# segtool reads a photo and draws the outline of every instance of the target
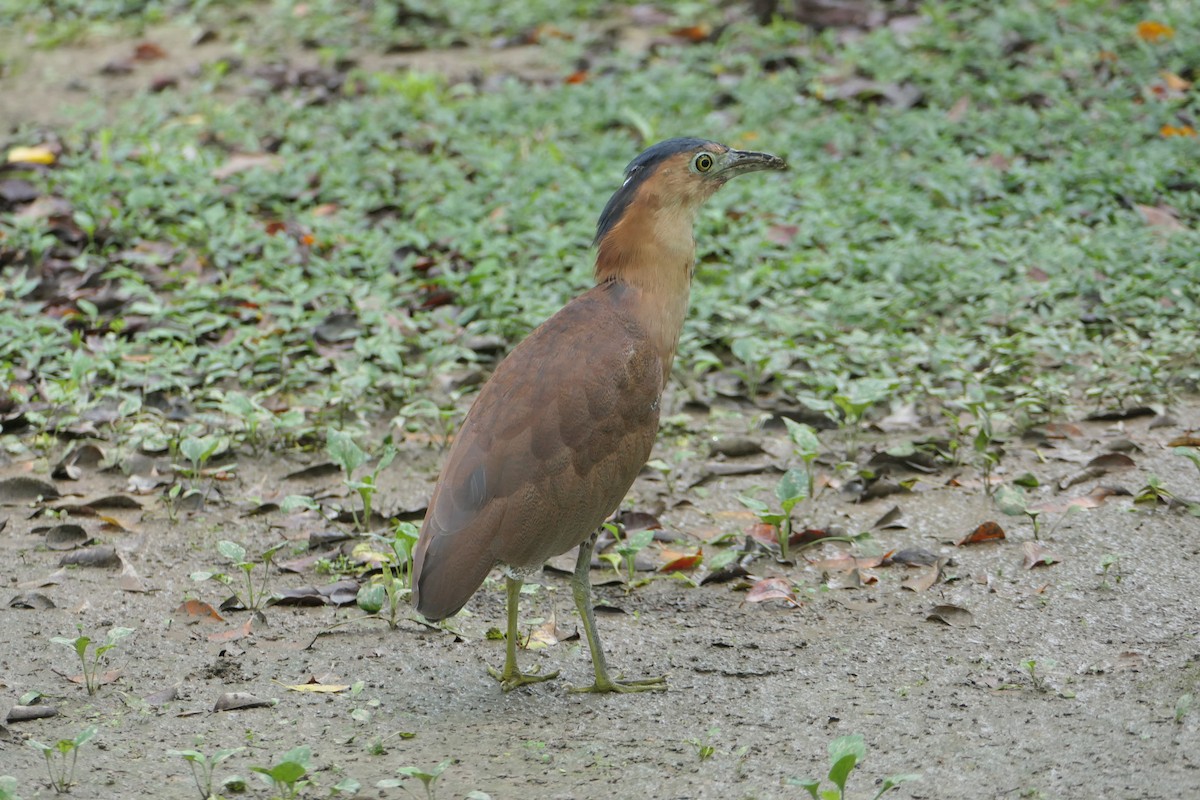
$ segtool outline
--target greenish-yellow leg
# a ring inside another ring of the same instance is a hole
[[[558,671],[542,675],[521,673],[518,668],[516,658],[517,642],[519,637],[518,626],[518,612],[519,598],[522,581],[508,576],[506,580],[507,596],[507,615],[506,656],[503,672],[492,667],[488,669],[490,675],[500,681],[502,690],[506,692],[524,685],[543,682],[558,677]]]
[[[582,617],[594,667],[595,682],[592,686],[572,687],[572,692],[609,692],[628,693],[666,689],[666,676],[628,681],[615,681],[611,678],[595,624],[590,587],[590,565],[596,538],[594,533],[587,541],[580,545],[578,559],[572,581],[573,596],[579,612]]]

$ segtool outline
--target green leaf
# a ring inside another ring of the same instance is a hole
[[[134,633],[136,629],[125,627],[115,627],[110,629],[106,636],[106,640],[108,647],[114,646],[123,639]]]
[[[799,423],[787,417],[782,417],[790,437],[796,446],[797,451],[805,461],[812,461],[819,455],[820,443],[813,428],[806,424]]]
[[[356,605],[366,613],[378,613],[382,608],[386,599],[386,589],[381,583],[370,583],[360,587],[356,596]]]
[[[246,551],[244,547],[234,542],[226,540],[218,541],[217,549],[219,554],[235,564],[240,564],[246,562]]]
[[[904,783],[921,780],[922,774],[899,774],[885,778],[878,793],[875,795],[874,800],[878,800],[881,797],[888,791],[899,786]]]
[[[75,748],[81,746],[95,736],[98,730],[96,726],[89,726],[77,734],[72,743]]]
[[[801,779],[793,778],[789,778],[786,783],[791,786],[797,786],[807,791],[814,800],[819,800],[818,790],[820,783],[820,779],[810,778],[805,778]]]
[[[833,763],[828,778],[837,785],[839,789],[844,791],[845,782],[847,777],[856,764],[865,757],[866,749],[864,737],[860,734],[852,734],[835,739],[828,744],[828,752]]]
[[[739,554],[737,550],[732,548],[728,548],[719,551],[710,557],[706,557],[705,561],[712,572],[716,572],[737,559]]]
[[[1020,488],[1004,485],[997,490],[994,496],[995,502],[1004,515],[1019,516],[1026,514],[1027,505],[1025,493]]]
[[[299,746],[286,752],[281,756],[280,760],[282,764],[295,764],[307,769],[309,763],[311,758],[311,748],[308,746]]]
[[[327,431],[327,442],[326,451],[330,458],[342,468],[348,478],[366,461],[366,454],[355,442],[352,436],[346,431],[331,429]]]
[[[760,516],[769,512],[769,506],[765,503],[755,498],[748,497],[740,494],[737,498],[744,506],[756,514]]]
[[[802,470],[794,468],[784,473],[776,487],[776,495],[781,504],[790,503],[790,505],[784,505],[784,510],[788,511],[798,502],[807,498],[808,492],[808,475]]]
[[[835,784],[840,791],[844,792],[845,784],[849,775],[856,765],[859,759],[857,755],[853,753],[847,753],[834,761],[828,775],[829,780]]]

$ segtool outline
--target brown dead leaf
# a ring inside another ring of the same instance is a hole
[[[556,615],[551,615],[543,624],[532,630],[526,643],[526,648],[535,649],[552,646],[564,641],[578,639],[578,632],[573,632],[563,629],[557,625]]]
[[[743,602],[748,603],[756,603],[774,600],[782,600],[795,609],[801,606],[793,592],[789,581],[782,578],[768,578],[756,582],[749,590]]]
[[[235,153],[229,157],[225,164],[212,171],[212,177],[222,180],[238,173],[258,168],[273,172],[280,170],[283,166],[283,160],[280,156],[269,153]]]
[[[941,574],[941,563],[936,563],[932,565],[917,568],[912,574],[901,582],[900,588],[919,593],[927,591],[937,583]]]
[[[0,480],[0,505],[23,505],[40,500],[56,499],[60,497],[58,490],[50,483],[34,478],[26,476],[20,476]]]
[[[66,554],[59,560],[59,566],[76,566],[100,568],[109,568],[119,566],[121,562],[114,546],[96,546],[73,551]]]
[[[29,591],[18,594],[11,598],[8,604],[8,608],[34,610],[43,610],[56,608],[56,606],[52,600],[41,593]]]
[[[99,686],[106,685],[113,683],[119,679],[121,672],[120,670],[111,670],[95,676],[95,684]],[[68,680],[78,685],[86,685],[86,677],[82,674],[69,676]]]
[[[1068,511],[1073,507],[1083,509],[1096,508],[1103,504],[1108,497],[1115,495],[1130,495],[1129,491],[1115,487],[1107,486],[1097,486],[1086,496],[1067,499],[1048,500],[1028,506],[1030,510],[1045,513],[1059,513]]]
[[[1022,547],[1024,555],[1023,566],[1026,570],[1042,566],[1049,566],[1061,562],[1061,558],[1039,542],[1035,541],[1028,541],[1023,543]]]
[[[311,677],[308,681],[302,684],[294,685],[279,684],[291,691],[306,693],[339,693],[347,690],[352,685],[346,684],[340,684],[324,683],[320,681],[315,677]]]
[[[144,41],[137,44],[134,49],[133,58],[136,61],[145,62],[164,59],[168,56],[167,52],[158,44],[148,41]]]
[[[253,621],[253,616],[247,618],[241,626],[223,631],[211,634],[207,637],[207,641],[224,643],[237,641],[250,636],[252,632],[251,629]]]
[[[927,621],[939,622],[952,627],[966,627],[974,624],[973,617],[970,611],[960,606],[949,604],[941,604],[934,607],[926,617]]]
[[[706,23],[677,28],[670,31],[671,35],[692,43],[700,43],[705,41],[711,36],[713,31],[711,26]]]
[[[224,618],[210,604],[197,600],[185,600],[176,610],[176,613],[203,622],[216,621],[224,621]]]
[[[1181,223],[1173,209],[1163,206],[1152,206],[1140,204],[1134,204],[1142,216],[1146,224],[1160,232],[1167,235],[1181,231],[1186,230],[1186,226]]]
[[[231,692],[220,695],[213,708],[213,712],[219,712],[242,709],[274,706],[277,702],[273,700],[262,700],[249,693],[243,692]]]
[[[1174,438],[1167,443],[1167,447],[1200,447],[1200,434],[1194,431],[1190,431],[1182,435]]]
[[[1005,538],[1005,533],[1002,527],[996,521],[986,521],[978,526],[974,531],[956,542],[956,546],[960,546],[979,543],[989,541],[1001,540]]]
[[[81,525],[67,523],[54,526],[45,533],[45,545],[52,550],[63,551],[74,550],[85,546],[92,539]]]
[[[701,549],[697,549],[693,554],[681,553],[672,558],[665,564],[658,568],[658,572],[663,573],[686,571],[694,569],[700,565],[703,558]],[[664,551],[663,555],[674,555],[674,551]]]

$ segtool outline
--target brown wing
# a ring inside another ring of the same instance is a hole
[[[451,448],[429,506],[414,556],[414,604],[426,618],[439,619],[452,615],[462,607],[496,564],[530,569],[582,542],[615,510],[648,457],[657,431],[663,367],[644,330],[625,311],[627,295],[635,290],[620,284],[603,284],[575,299],[522,341],[500,365],[478,396]]]

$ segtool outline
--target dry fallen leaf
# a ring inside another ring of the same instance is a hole
[[[1002,527],[996,521],[986,521],[978,526],[975,530],[955,543],[957,546],[1004,539],[1005,533]]]
[[[338,693],[349,689],[351,685],[331,684],[323,684],[316,681],[297,685],[285,685],[285,688],[291,691],[306,693]]]
[[[1044,513],[1058,513],[1068,511],[1072,508],[1088,509],[1098,507],[1103,504],[1108,497],[1115,495],[1130,495],[1127,490],[1106,486],[1096,486],[1088,495],[1069,499],[1048,500],[1029,506],[1029,510]]]
[[[262,700],[249,693],[243,692],[231,692],[220,695],[212,711],[217,712],[251,708],[268,707],[276,705],[277,701],[273,700]]]
[[[915,572],[901,582],[901,588],[916,592],[923,592],[928,590],[937,583],[941,574],[941,563],[917,568]]]
[[[268,153],[234,153],[222,166],[212,170],[212,176],[218,180],[222,180],[235,174],[256,168],[261,168],[271,172],[280,170],[283,165],[283,160],[280,156]]]
[[[210,604],[197,600],[193,599],[184,601],[176,610],[176,613],[182,614],[188,617],[201,621],[224,621],[224,619]]]
[[[973,616],[970,611],[960,606],[949,604],[941,604],[934,607],[926,617],[927,621],[939,622],[952,627],[961,627],[974,625]]]
[[[223,631],[211,634],[206,638],[211,642],[221,642],[221,643],[238,641],[251,635],[251,629],[253,621],[253,617],[248,617],[241,626]]]
[[[658,568],[658,572],[663,573],[679,572],[694,569],[701,564],[703,557],[701,549],[697,549],[695,553],[690,554],[684,553],[676,554],[672,551],[664,551],[663,556],[673,556],[669,561]]]
[[[755,603],[773,600],[782,600],[792,607],[798,608],[800,604],[792,591],[790,582],[782,578],[770,578],[758,581],[750,589],[743,602],[750,603]]]
[[[1146,42],[1156,43],[1171,39],[1175,36],[1175,31],[1171,26],[1152,20],[1144,20],[1137,24],[1135,30],[1137,37]]]
[[[1026,541],[1022,547],[1024,555],[1023,566],[1026,570],[1041,566],[1048,566],[1061,562],[1061,558],[1037,541]]]
[[[30,163],[46,165],[54,164],[56,154],[50,149],[43,146],[26,147],[18,146],[10,149],[7,154],[7,163]]]
[[[1173,210],[1162,206],[1152,206],[1141,204],[1134,204],[1148,226],[1167,234],[1186,230],[1186,226],[1181,223]]]

